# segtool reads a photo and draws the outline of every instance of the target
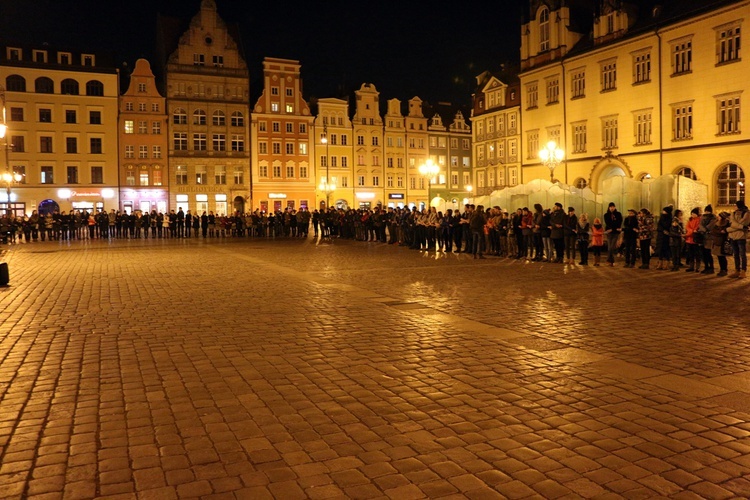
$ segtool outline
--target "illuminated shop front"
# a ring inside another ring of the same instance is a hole
[[[270,192],[265,194],[265,197],[259,200],[257,208],[261,211],[267,213],[270,211],[275,212],[287,209],[301,210],[300,209],[309,209],[309,196],[303,193]]]
[[[79,190],[65,188],[57,190],[58,200],[51,200],[57,202],[61,210],[66,210],[94,212],[106,211],[117,206],[116,193],[115,189],[105,188],[98,189],[90,188]]]
[[[143,213],[149,213],[154,210],[165,214],[168,210],[168,194],[166,190],[162,189],[123,189],[120,191],[121,209],[127,213],[131,213],[135,211],[139,211]]]

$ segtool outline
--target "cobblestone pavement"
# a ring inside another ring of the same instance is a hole
[[[8,253],[12,286],[0,290],[0,498],[283,498],[472,498],[750,498],[750,282],[698,275],[622,268],[585,268],[422,252],[373,243],[302,240],[196,240],[23,243]]]

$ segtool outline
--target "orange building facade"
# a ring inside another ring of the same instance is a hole
[[[148,212],[155,211],[165,213],[169,208],[169,177],[167,158],[168,146],[166,100],[158,91],[154,75],[148,61],[144,59],[138,59],[131,74],[128,89],[120,98],[119,132],[120,141],[119,152],[120,161],[119,186],[120,209],[128,213],[135,211]]]
[[[316,199],[316,193],[314,165],[311,161],[313,120],[308,103],[302,98],[302,80],[300,74],[300,65],[298,61],[265,57],[263,64],[263,92],[254,107],[251,116],[251,136],[254,144],[251,149],[252,187],[252,208],[267,212],[287,209],[311,208]]]

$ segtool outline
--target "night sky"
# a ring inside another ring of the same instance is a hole
[[[338,1],[313,2],[237,0],[217,0],[218,12],[226,22],[238,24],[250,71],[253,97],[260,93],[261,61],[266,56],[301,60],[305,97],[350,97],[363,82],[374,83],[385,100],[395,97],[405,101],[416,95],[428,102],[444,101],[467,105],[475,88],[475,76],[485,70],[497,71],[502,63],[518,61],[522,0],[495,1],[468,0],[440,6],[435,2],[384,0],[380,2]],[[0,0],[0,27],[6,41],[37,43],[47,42],[61,48],[114,51],[118,61],[132,65],[137,57],[145,57],[154,62],[157,14],[188,19],[198,12],[201,0]]]

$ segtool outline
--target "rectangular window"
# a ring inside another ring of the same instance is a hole
[[[156,146],[156,145],[152,147],[152,158],[157,159],[161,159],[162,157],[161,146]]]
[[[285,150],[287,155],[294,155],[295,149],[295,144],[293,143],[285,143]]]
[[[139,174],[139,185],[142,186],[148,186],[149,184],[149,172],[146,170],[141,170]]]
[[[91,184],[103,184],[103,166],[91,166]]]
[[[138,133],[141,134],[147,134],[147,121],[139,121],[139,126]]]
[[[134,121],[132,120],[125,120],[124,125],[124,130],[125,134],[133,134],[134,132]]]
[[[53,175],[53,166],[41,166],[41,175],[40,180],[41,184],[53,184],[54,180]]]
[[[586,123],[572,123],[573,147],[573,153],[585,153],[587,146],[587,127]]]
[[[451,173],[451,188],[458,188],[458,185],[459,177],[457,173]]]
[[[223,56],[221,55],[214,55],[212,58],[213,62],[214,67],[223,67],[224,63]]]
[[[203,54],[194,54],[193,57],[193,64],[197,66],[204,66],[205,64],[205,55]]]
[[[205,164],[200,166],[196,166],[196,175],[195,180],[196,178],[196,184],[201,185],[205,185],[207,182],[207,173]]]
[[[188,151],[188,142],[187,133],[173,133],[173,145],[175,151]]]
[[[215,167],[215,183],[219,185],[223,185],[226,184],[226,166],[221,165]]]
[[[527,133],[528,152],[527,159],[534,159],[538,157],[539,147],[539,130],[535,130]]]
[[[157,167],[153,172],[153,185],[156,186],[161,186],[162,184],[162,170]]]
[[[147,159],[148,157],[148,146],[146,145],[140,145],[139,148],[139,159]]]
[[[573,99],[577,98],[581,98],[585,97],[585,69],[579,69],[573,71],[571,77],[571,94]]]
[[[77,116],[76,110],[65,110],[65,123],[70,124],[75,124],[77,121]]]
[[[736,61],[740,59],[740,25],[734,26],[717,30],[717,64],[719,64]]]
[[[306,166],[300,166],[299,170],[300,174],[300,178],[304,179],[308,178],[308,170]]]
[[[348,188],[348,177],[346,176],[342,176],[340,179],[341,187],[344,188]]]
[[[188,184],[188,177],[187,166],[179,166],[179,164],[176,168],[176,185],[184,185]]]
[[[361,176],[358,176],[357,186],[361,187],[365,186],[365,176],[363,175],[359,175]]]
[[[286,178],[294,178],[295,176],[295,170],[294,166],[287,166],[286,169]]]
[[[126,145],[125,148],[125,158],[128,159],[132,159],[135,157],[134,152],[134,146],[132,145]]]
[[[615,90],[617,85],[616,62],[615,60],[611,60],[601,64],[601,91],[608,91]]]
[[[193,151],[207,151],[207,138],[205,133],[193,133]]]
[[[526,98],[527,109],[532,109],[538,107],[538,84],[535,82],[527,85],[527,100]]]
[[[346,156],[342,156],[341,159],[341,167],[344,168],[348,167],[348,159]]]
[[[234,184],[239,185],[244,184],[244,172],[242,168],[235,168],[234,171]]]
[[[275,133],[279,133],[280,131],[280,123],[278,122],[273,122],[272,125],[272,131]]]
[[[265,142],[259,142],[258,145],[258,153],[261,154],[267,154],[267,143]]]
[[[602,117],[602,127],[603,149],[612,149],[617,148],[618,142],[618,120],[617,116]]]
[[[268,176],[268,167],[264,165],[260,165],[262,166],[259,166],[259,176],[265,178],[269,177]]]
[[[227,151],[227,136],[224,134],[214,134],[212,139],[213,147],[213,151]]]
[[[42,108],[40,109],[39,110],[39,122],[46,123],[50,123],[52,120],[52,116],[51,109],[47,108]]]
[[[553,104],[559,102],[559,79],[557,77],[547,80],[546,85],[546,90],[547,104]]]
[[[93,154],[102,154],[102,139],[100,138],[90,138],[90,153]]]
[[[373,176],[372,179],[372,186],[377,187],[379,186],[379,176]]]
[[[673,128],[673,140],[683,140],[692,139],[693,126],[692,103],[676,104],[672,106],[673,114],[672,124]]]
[[[78,184],[78,167],[76,166],[68,166],[67,169],[67,184]]]
[[[263,121],[259,121],[258,123],[258,127],[260,132],[267,132],[267,122]]]
[[[633,56],[633,82],[636,84],[650,81],[651,62],[650,57],[650,52],[642,52]]]
[[[328,160],[326,156],[321,156],[320,159],[320,166],[322,167],[326,167],[328,164]]]
[[[372,146],[378,146],[378,138],[377,136],[373,136],[372,139]]]
[[[273,142],[275,143],[272,143],[272,154],[275,155],[280,155],[281,153],[281,143],[277,142]]]
[[[366,143],[365,142],[364,136],[360,135],[358,135],[357,138],[357,144],[358,146],[362,146]]]
[[[160,135],[161,133],[161,122],[159,121],[153,121],[152,124],[152,134],[156,135]]]
[[[299,155],[307,155],[307,143],[300,143],[299,146]]]
[[[673,75],[676,75],[688,73],[692,71],[692,39],[687,39],[676,42],[672,44],[672,70]]]
[[[235,152],[244,152],[245,146],[244,136],[242,135],[233,134],[232,137],[231,150]]]
[[[645,145],[651,143],[652,121],[652,111],[650,110],[636,111],[634,115],[635,129],[635,145]]]
[[[282,169],[280,165],[274,165],[273,168],[273,177],[277,178],[281,178],[282,174]]]
[[[718,120],[718,135],[723,135],[736,134],[740,132],[740,96],[734,96],[730,97],[717,99]]]
[[[53,138],[50,136],[41,136],[40,139],[40,153],[53,153]]]
[[[101,118],[101,112],[99,111],[90,111],[89,114],[89,123],[92,124],[99,125],[102,123]]]
[[[286,132],[289,133],[293,133],[293,129],[294,125],[293,123],[287,123],[285,124]]]
[[[11,121],[24,121],[24,110],[23,108],[15,107],[11,107],[10,110],[11,111],[10,116]]]
[[[70,154],[74,154],[77,153],[77,138],[73,137],[67,137],[66,140],[66,153]]]

